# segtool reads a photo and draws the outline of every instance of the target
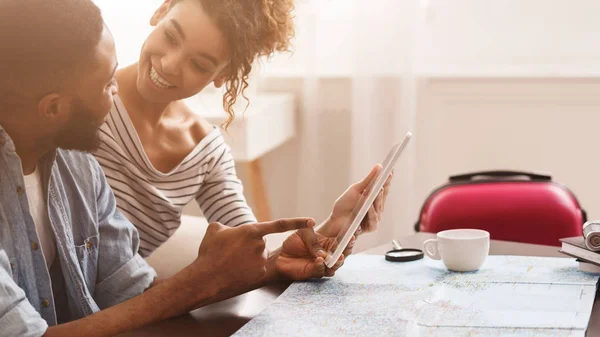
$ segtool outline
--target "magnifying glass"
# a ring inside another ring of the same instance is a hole
[[[397,262],[406,262],[418,260],[423,258],[424,254],[422,250],[416,249],[402,248],[397,240],[391,240],[395,250],[388,251],[385,255],[385,259],[388,261]]]

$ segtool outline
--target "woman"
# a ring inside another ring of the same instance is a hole
[[[242,185],[236,175],[234,163],[230,151],[219,130],[192,112],[181,100],[198,93],[210,84],[227,89],[223,99],[230,123],[234,116],[233,106],[239,96],[247,86],[248,77],[255,59],[288,49],[293,32],[292,12],[293,0],[165,0],[149,21],[155,28],[144,42],[138,63],[122,69],[116,74],[119,91],[106,123],[102,128],[102,145],[95,153],[116,196],[118,207],[137,228],[141,237],[140,254],[146,257],[171,236],[179,226],[183,207],[195,198],[209,222],[219,222],[228,226],[239,226],[256,220],[243,195]],[[376,225],[387,191],[387,186],[370,215],[366,230]],[[346,206],[337,204],[338,213],[348,215],[360,192],[350,191]],[[332,235],[339,229],[326,226],[322,229]]]

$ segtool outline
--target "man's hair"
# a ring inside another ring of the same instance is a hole
[[[91,0],[0,0],[0,112],[19,108],[24,101],[31,103],[49,93],[58,91],[65,80],[72,74],[89,65],[93,60],[93,56],[102,34],[104,25],[100,10]]]

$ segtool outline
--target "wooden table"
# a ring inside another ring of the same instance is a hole
[[[179,336],[183,337],[190,336],[229,336],[257,315],[271,303],[286,289],[289,284],[280,284],[259,289],[237,297],[196,310],[185,316],[172,319],[145,327],[129,333],[120,335],[122,337],[146,337]],[[490,255],[513,255],[559,257],[566,257],[559,253],[557,247],[536,245],[492,240],[490,247]],[[435,237],[435,235],[427,233],[419,233],[398,240],[404,248],[416,248],[421,249],[424,241]],[[587,336],[600,337],[600,304],[597,296],[591,315]],[[392,249],[391,244],[386,244],[364,252],[363,254],[381,255]]]

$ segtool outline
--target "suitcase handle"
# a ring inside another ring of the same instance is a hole
[[[497,178],[508,178],[514,176],[527,176],[530,180],[541,181],[551,181],[552,177],[549,175],[540,174],[536,173],[519,171],[506,171],[499,170],[495,171],[483,171],[464,174],[451,176],[449,178],[450,182],[456,182],[469,181],[476,177],[481,176],[489,176]]]

